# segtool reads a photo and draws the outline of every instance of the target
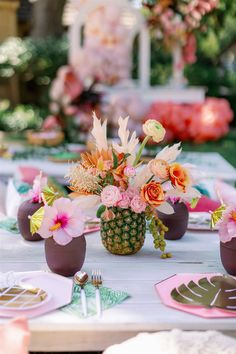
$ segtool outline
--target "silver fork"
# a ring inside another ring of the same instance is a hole
[[[99,288],[102,284],[102,280],[101,271],[98,269],[94,269],[96,270],[92,270],[91,282],[95,288],[96,305],[97,313],[98,317],[101,317],[102,313],[102,308],[101,301],[100,290]]]

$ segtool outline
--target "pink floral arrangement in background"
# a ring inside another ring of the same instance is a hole
[[[128,116],[132,118],[129,121],[129,126],[130,130],[136,130],[137,135],[141,135],[142,131],[142,123],[147,113],[150,108],[150,103],[144,101],[140,95],[136,94],[119,94],[117,96],[113,94],[108,102],[103,102],[102,109],[103,115],[107,118],[110,130],[111,130],[111,135],[115,136],[118,125],[118,121],[119,117],[124,117]]]
[[[165,45],[169,48],[172,48],[177,42],[183,49],[183,61],[182,65],[189,63],[190,64],[196,62],[196,41],[194,32],[197,30],[202,29],[202,21],[203,17],[212,12],[217,6],[220,0],[192,0],[188,1],[182,0],[158,0],[154,1],[144,0],[143,4],[149,25],[153,30],[156,37],[163,40]]]
[[[205,102],[192,104],[181,104],[166,102],[161,102],[153,103],[146,117],[157,120],[163,125],[166,130],[166,140],[171,141],[171,140],[192,141],[196,143],[202,143],[207,141],[216,140],[225,135],[229,130],[229,124],[233,118],[233,113],[227,100],[214,98],[206,98]]]
[[[96,81],[103,84],[113,85],[121,81],[130,79],[132,50],[132,42],[127,29],[122,19],[123,11],[122,5],[108,3],[110,4],[97,6],[95,10],[90,13],[84,27],[84,40],[83,47],[80,51],[77,58],[73,63],[75,70],[79,70],[79,74],[83,80],[90,78],[95,78]]]
[[[76,128],[87,133],[91,127],[92,123],[91,116],[91,112],[98,109],[98,105],[102,96],[94,91],[95,79],[88,81],[82,79],[79,73],[79,70],[75,70],[72,66],[67,65],[60,68],[57,73],[57,77],[52,82],[50,90],[50,99],[51,97],[50,108],[51,113],[45,120],[42,127],[45,130],[49,130],[60,129],[64,130],[66,137]]]

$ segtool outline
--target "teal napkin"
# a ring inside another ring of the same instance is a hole
[[[10,232],[14,233],[19,234],[18,223],[17,225],[17,220],[13,218],[7,218],[0,221],[0,229],[3,229]]]
[[[110,288],[104,287],[100,287],[100,292],[102,307],[103,311],[123,302],[123,301],[131,296],[127,292],[113,290]],[[80,288],[78,285],[74,285],[72,300],[70,304],[60,309],[64,312],[75,315],[83,319],[83,315],[80,297]],[[96,314],[95,287],[91,283],[87,283],[84,288],[87,300],[88,317]]]

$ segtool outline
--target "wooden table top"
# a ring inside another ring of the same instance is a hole
[[[217,232],[196,232],[188,231],[180,241],[168,241],[167,250],[173,254],[173,258],[164,260],[160,258],[160,253],[153,248],[151,235],[147,235],[144,247],[138,254],[131,256],[116,256],[108,253],[101,243],[99,233],[94,233],[86,236],[87,242],[87,250],[86,259],[83,269],[90,275],[93,268],[100,268],[104,281],[104,286],[127,292],[132,296],[121,304],[103,312],[102,319],[91,317],[87,319],[80,319],[59,310],[29,321],[32,336],[30,350],[35,351],[89,351],[102,350],[112,344],[120,342],[140,332],[151,331],[169,330],[175,328],[186,330],[219,330],[232,335],[236,334],[236,319],[205,319],[169,308],[162,304],[154,288],[154,284],[176,273],[187,273],[224,272],[219,256],[219,241]],[[20,272],[38,270],[48,270],[44,257],[44,251],[43,242],[26,242],[20,236],[0,231],[0,272],[13,271]],[[0,319],[0,323],[6,320]]]

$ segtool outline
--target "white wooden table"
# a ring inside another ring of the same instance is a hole
[[[90,274],[93,268],[100,268],[104,281],[104,285],[114,289],[127,291],[131,295],[129,299],[111,309],[104,311],[101,319],[91,317],[85,320],[64,313],[58,310],[52,313],[29,321],[31,333],[31,341],[30,350],[35,351],[89,351],[102,350],[112,344],[120,342],[142,331],[157,331],[178,328],[185,330],[218,330],[232,335],[236,335],[236,319],[215,319],[207,320],[163,306],[154,288],[155,283],[177,273],[200,272],[224,272],[219,257],[219,242],[217,233],[203,232],[187,232],[183,239],[178,241],[168,241],[168,251],[173,252],[173,258],[166,260],[159,259],[160,253],[153,248],[151,236],[147,235],[144,247],[138,254],[131,256],[115,256],[108,253],[103,247],[98,233],[87,235],[87,252],[84,270]],[[25,241],[18,235],[13,235],[6,232],[0,231],[0,271],[19,271],[48,270],[44,259],[43,242],[31,243]],[[5,322],[1,318],[0,322]]]

